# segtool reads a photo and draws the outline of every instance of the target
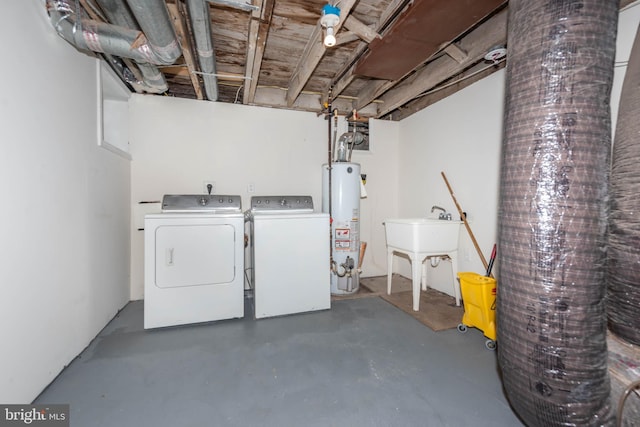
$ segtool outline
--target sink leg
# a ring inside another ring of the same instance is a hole
[[[412,278],[413,306],[413,311],[419,311],[420,293],[420,288],[421,264],[420,260],[416,257],[411,257]]]
[[[427,288],[427,270],[428,266],[426,264],[426,260],[421,263],[421,290],[426,292]]]
[[[457,251],[456,251],[449,254],[448,255],[451,260],[453,283],[456,306],[460,306],[460,290],[459,283],[457,277],[458,270]]]
[[[387,264],[387,294],[390,295],[391,293],[392,278],[393,258],[393,250],[388,249]]]

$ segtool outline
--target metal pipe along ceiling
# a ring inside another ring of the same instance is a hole
[[[615,0],[547,1],[510,0],[509,17],[507,83],[500,197],[499,245],[501,256],[498,274],[498,358],[507,397],[526,425],[535,426],[608,426],[613,424],[607,363],[605,302],[607,202],[611,139],[610,96],[613,77],[618,4]]]
[[[211,33],[211,20],[209,6],[204,0],[187,0],[187,6],[190,19],[193,30],[197,53],[207,97],[210,101],[216,101],[218,97],[217,77],[215,77],[216,67],[215,53]]]
[[[181,50],[167,11],[166,5],[163,0],[127,0],[143,32],[137,30],[87,19],[82,19],[79,11],[75,10],[75,0],[47,0],[46,5],[52,24],[60,36],[73,45],[80,49],[105,53],[125,58],[129,58],[141,63],[148,63],[158,65],[172,65],[181,54]]]

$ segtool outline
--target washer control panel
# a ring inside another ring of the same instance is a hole
[[[251,199],[251,211],[254,212],[290,213],[313,212],[313,201],[311,196],[253,196]]]

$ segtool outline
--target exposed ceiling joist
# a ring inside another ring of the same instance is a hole
[[[245,81],[243,87],[243,103],[245,104],[249,103],[251,82],[256,64],[255,62],[259,35],[260,17],[260,10],[255,10],[250,13],[249,27],[247,39],[247,47],[245,71],[244,75],[245,77]],[[253,1],[263,3],[259,0],[255,0]]]
[[[499,45],[506,45],[506,2],[501,0],[340,0],[341,21],[335,32],[336,44],[329,52],[322,43],[323,30],[319,23],[324,2],[319,0],[204,0],[210,13],[210,35],[213,41],[214,71],[202,74],[192,34],[205,34],[201,25],[195,25],[184,9],[184,0],[157,0],[166,4],[171,16],[170,22],[161,24],[174,26],[182,55],[171,64],[148,67],[143,63],[117,56],[122,52],[135,49],[135,44],[145,39],[145,34],[133,41],[118,38],[121,49],[104,57],[128,86],[137,92],[206,100],[203,78],[214,75],[219,83],[216,102],[237,103],[307,111],[324,112],[330,96],[334,107],[348,114],[355,107],[361,116],[399,120],[503,67],[505,63],[493,64],[485,60],[486,52]],[[417,65],[392,71],[401,77],[368,77],[357,73],[358,64],[382,42],[390,44],[392,55],[381,55],[377,66],[398,66],[399,59],[393,55],[415,56],[412,49],[402,51],[390,42],[391,36],[408,30],[403,24],[412,9],[412,29],[419,32],[425,27],[431,46],[431,56],[420,58]],[[92,24],[83,27],[84,37],[101,37],[105,34],[91,34],[92,28],[112,27],[119,34],[141,33],[136,23],[138,18],[126,23],[94,0],[52,0],[46,3],[49,8],[71,7],[79,3],[85,11],[82,17]],[[620,0],[621,9],[633,7],[638,0]],[[56,10],[60,17],[66,16],[64,10]],[[117,0],[124,5],[130,0]],[[153,22],[156,17],[145,17]]]
[[[275,2],[275,0],[263,0],[260,12],[255,12],[252,16],[252,27],[257,21],[257,30],[255,33],[255,38],[250,43],[250,47],[247,54],[247,63],[245,75],[246,79],[244,86],[243,101],[244,104],[250,104],[254,102],[255,95],[265,48]]]
[[[355,70],[357,74],[374,78],[398,81],[431,58],[439,51],[444,44],[456,39],[473,27],[480,20],[488,16],[504,3],[504,0],[459,0],[455,2],[448,0],[424,0],[412,2],[401,14],[397,19],[394,25],[385,35],[383,39],[373,41],[369,46],[369,50],[359,59]]]
[[[191,72],[186,65],[176,65],[172,66],[167,66],[162,68],[163,73],[181,77],[190,78]]]
[[[487,65],[482,63],[470,68],[458,76],[454,77],[453,81],[442,84],[420,95],[402,107],[393,112],[393,120],[401,120],[453,94],[490,75],[506,66],[506,60],[503,60],[496,64]]]
[[[444,52],[448,54],[451,58],[460,63],[461,63],[468,57],[468,53],[461,48],[456,44],[455,43],[451,43],[444,48]]]
[[[167,7],[182,50],[183,57],[187,66],[186,70],[196,95],[196,99],[203,100],[204,96],[200,81],[198,77],[195,73],[197,67],[191,51],[189,48],[188,38],[183,19],[184,19],[176,4],[167,4]],[[182,68],[176,75],[179,74],[186,69]]]
[[[504,9],[490,18],[482,28],[476,28],[460,42],[460,47],[468,53],[467,57],[461,64],[447,56],[441,56],[434,60],[393,88],[380,97],[383,102],[379,107],[379,117],[383,116],[415,98],[417,94],[422,93],[463,70],[477,61],[482,60],[487,51],[493,46],[506,43],[507,27],[507,10]]]
[[[254,101],[255,105],[283,107],[287,105],[286,95],[286,91],[282,89],[272,88],[266,88],[258,87]],[[298,110],[317,112],[321,111],[321,94],[315,94],[302,92],[295,101],[293,107]],[[352,99],[348,97],[341,97],[333,100],[332,107],[340,113],[345,115],[352,111]],[[370,104],[367,109],[359,112],[359,114],[370,117],[375,115],[377,111],[375,104]]]
[[[340,95],[346,87],[350,85],[355,77],[354,69],[358,58],[367,50],[367,43],[361,43],[354,51],[344,65],[336,74],[330,83],[330,87],[326,87],[325,92],[328,93],[330,88],[333,97]],[[379,33],[389,22],[406,4],[408,0],[393,0],[383,12],[375,27],[375,32]],[[373,100],[372,98],[369,102]]]
[[[210,3],[235,8],[242,10],[246,12],[253,12],[260,9],[258,5],[253,4],[251,0],[246,1],[238,0],[205,0]]]
[[[287,97],[287,105],[292,106],[295,100],[306,84],[325,52],[326,48],[322,42],[322,34],[323,30],[318,21],[315,27],[312,36],[308,41],[303,54],[297,64],[294,72],[288,86]],[[335,32],[338,32],[357,0],[343,0],[340,4],[340,11],[341,19],[335,27]]]
[[[356,34],[367,43],[371,42],[375,39],[381,37],[376,31],[360,21],[351,15],[346,18],[344,23],[344,27]]]
[[[396,84],[396,82],[387,80],[372,80],[359,94],[358,98],[356,102],[356,108],[361,109],[373,102],[377,97],[391,88]]]
[[[358,40],[362,39],[363,38],[354,32],[350,31],[343,31],[336,35],[336,46],[338,46]]]

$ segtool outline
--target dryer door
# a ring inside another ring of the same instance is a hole
[[[236,237],[234,227],[229,224],[214,224],[188,225],[164,225],[157,227],[155,245],[155,285],[160,288],[169,288],[218,284],[226,284],[233,281],[236,273],[234,256],[235,252],[234,247]]]

